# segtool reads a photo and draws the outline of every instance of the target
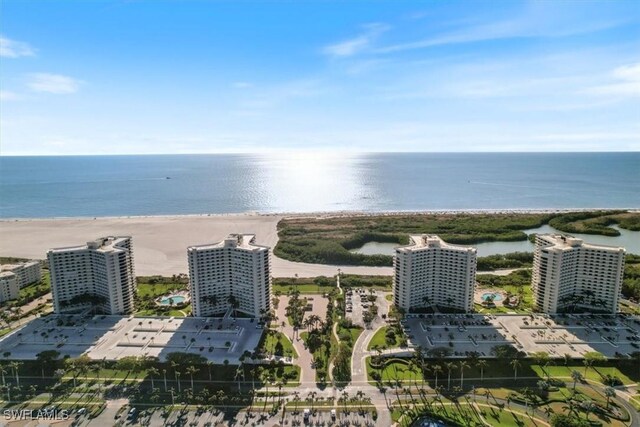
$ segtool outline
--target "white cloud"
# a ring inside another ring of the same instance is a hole
[[[42,73],[34,73],[29,75],[29,80],[27,84],[30,89],[37,92],[43,92],[57,94],[67,94],[74,93],[78,91],[82,82],[71,77],[56,74]]]
[[[531,2],[517,14],[504,19],[495,20],[493,15],[484,18],[485,23],[460,25],[457,30],[429,36],[419,40],[414,40],[378,48],[374,52],[383,54],[448,45],[516,38],[557,38],[590,33],[612,28],[627,22],[619,17],[612,18],[605,15],[598,18],[589,15],[589,8],[585,6],[584,16],[576,12],[576,8],[568,4],[545,2]]]
[[[622,80],[635,81],[640,81],[640,62],[638,63],[632,64],[616,68],[613,72],[613,76]]]
[[[330,56],[339,57],[348,57],[367,49],[378,36],[390,28],[388,25],[380,23],[372,23],[364,26],[365,32],[357,37],[327,46],[323,49],[323,53]]]
[[[29,44],[13,40],[0,35],[0,57],[15,58],[26,56],[35,56],[35,51]]]
[[[252,83],[244,81],[237,81],[239,82],[234,82],[232,85],[233,88],[240,89],[246,89],[252,87],[253,85]]]
[[[22,99],[22,96],[14,92],[8,91],[0,91],[0,101],[11,101],[18,100]]]
[[[613,70],[611,74],[613,80],[611,83],[590,87],[585,92],[589,94],[598,95],[623,96],[635,97],[640,95],[640,62],[619,67]]]

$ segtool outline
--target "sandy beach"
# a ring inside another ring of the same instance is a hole
[[[56,247],[73,246],[107,235],[133,235],[136,275],[170,275],[187,272],[187,259],[186,250],[188,246],[219,241],[231,233],[256,233],[257,243],[274,247],[278,241],[277,224],[283,215],[236,214],[203,216],[199,215],[177,216],[122,217],[96,218],[0,220],[0,256],[45,259],[47,249]],[[326,265],[297,263],[280,259],[274,256],[272,264],[274,277],[292,277],[297,273],[300,277],[327,276],[336,274],[338,267]],[[340,269],[346,273],[381,275],[391,275],[391,267],[368,267],[346,266]]]
[[[256,233],[257,243],[274,248],[278,240],[277,225],[283,217],[337,217],[406,214],[446,214],[553,213],[585,210],[587,209],[502,210],[473,210],[406,212],[325,212],[297,214],[261,214],[253,213],[206,215],[156,216],[84,218],[19,219],[0,219],[0,256],[45,259],[47,250],[51,248],[77,245],[105,235],[132,235],[134,241],[136,274],[141,275],[170,275],[188,272],[186,250],[188,246],[220,241],[230,233]],[[284,260],[274,256],[272,261],[273,277],[292,277],[297,273],[300,277],[329,276],[336,274],[338,266],[299,263]],[[339,266],[344,273],[370,275],[392,275],[392,267]]]

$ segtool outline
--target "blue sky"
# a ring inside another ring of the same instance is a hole
[[[504,1],[387,1],[273,1],[175,1],[6,1],[2,2],[0,33],[0,153],[4,155],[262,152],[299,150],[322,151],[640,151],[640,4],[636,1],[550,1],[528,2]]]

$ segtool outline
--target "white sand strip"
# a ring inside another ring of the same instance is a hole
[[[186,250],[187,246],[219,241],[231,233],[249,233],[256,234],[257,243],[274,247],[278,239],[276,226],[282,215],[235,214],[237,215],[193,216],[164,216],[104,218],[90,219],[47,219],[0,221],[0,256],[8,256],[38,259],[45,259],[47,249],[81,244],[99,237],[109,235],[133,235],[136,275],[170,275],[187,272],[187,257]],[[297,263],[280,259],[273,256],[273,277],[292,277],[297,273],[300,277],[329,276],[336,274],[338,266]],[[340,269],[346,273],[374,275],[392,275],[392,267],[359,267],[345,266]]]

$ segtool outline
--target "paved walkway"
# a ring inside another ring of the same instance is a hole
[[[289,296],[280,296],[279,299],[278,309],[275,311],[278,318],[278,325],[282,325],[284,321],[284,327],[277,328],[290,339],[299,357],[293,362],[301,368],[301,386],[315,388],[316,381],[315,378],[315,369],[312,369],[313,357],[309,350],[305,347],[303,340],[298,335],[298,331],[294,331],[294,329],[289,323],[286,313],[286,308],[289,302]]]
[[[367,350],[367,349],[372,338],[380,329],[386,326],[386,322],[380,317],[383,315],[388,315],[389,309],[389,302],[386,298],[387,292],[378,292],[378,299],[376,302],[379,308],[379,313],[371,324],[371,327],[364,330],[360,335],[354,345],[351,363],[352,377],[352,383],[361,384],[367,382],[367,372],[365,359],[373,353]]]

